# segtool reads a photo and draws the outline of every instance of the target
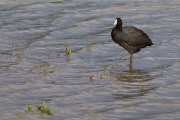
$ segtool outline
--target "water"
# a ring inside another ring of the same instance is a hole
[[[18,0],[1,0],[0,3],[0,97],[0,116],[1,120],[35,120],[39,119],[58,120],[80,120],[99,120],[140,119],[175,120],[180,119],[180,74],[180,39],[179,35],[180,29],[180,4],[179,0],[175,0],[171,1],[167,0],[160,1],[156,0],[147,1],[143,0],[137,0],[136,2],[129,0],[114,1],[103,0],[99,1],[95,0],[88,0],[84,1],[80,0],[26,0],[22,1]],[[121,17],[125,26],[132,25],[145,31],[150,37],[154,44],[153,46],[143,49],[138,53],[134,55],[133,62],[133,71],[129,73],[129,53],[121,47],[112,42],[110,34],[113,27],[113,22],[116,17]],[[54,111],[54,115],[42,118],[38,112],[27,112],[27,106],[32,105],[35,107],[44,102]],[[67,56],[65,46],[72,50],[72,54]]]

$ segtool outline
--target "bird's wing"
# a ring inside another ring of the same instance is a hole
[[[136,28],[137,27],[129,26],[125,27],[127,26],[123,27],[123,33],[124,33],[123,37],[123,41],[129,45],[134,46],[148,45],[152,45],[152,43],[150,39],[146,33],[141,30]]]

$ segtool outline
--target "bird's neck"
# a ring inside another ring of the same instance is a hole
[[[121,25],[116,25],[116,29],[120,30],[121,32],[122,30],[122,25],[120,26]]]

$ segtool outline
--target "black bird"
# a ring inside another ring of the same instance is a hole
[[[136,28],[137,27],[131,26],[126,26],[122,27],[122,22],[121,18],[116,18],[114,23],[115,27],[113,29],[111,33],[111,36],[114,42],[121,46],[125,49],[130,53],[130,66],[132,63],[132,55],[135,53],[139,52],[141,48],[146,48],[144,47],[153,45],[152,41],[151,40],[147,34],[141,30]]]

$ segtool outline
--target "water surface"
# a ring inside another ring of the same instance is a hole
[[[180,119],[180,81],[180,39],[179,35],[180,29],[180,4],[179,0],[175,0],[171,1],[167,0],[160,1],[154,0],[149,1],[141,0],[134,1],[130,0],[111,0],[113,1],[103,0],[99,1],[95,0],[88,0],[84,1],[80,0],[22,0],[1,0],[0,3],[0,97],[0,116],[1,120],[33,120],[42,119],[41,116],[38,112],[31,113],[26,110],[28,105],[36,106],[44,102],[54,110],[54,116],[47,116],[43,119],[54,120],[81,120],[109,120],[130,119],[137,120],[141,119],[174,120]],[[141,50],[142,51],[134,55],[133,64],[133,71],[129,72],[129,53],[114,43],[111,39],[110,33],[113,27],[113,22],[116,17],[121,17],[123,21],[123,25],[133,25],[145,31],[153,41],[154,45]],[[72,50],[72,54],[66,55],[66,47]]]

